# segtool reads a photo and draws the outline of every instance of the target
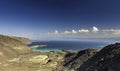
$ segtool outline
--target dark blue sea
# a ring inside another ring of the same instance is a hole
[[[105,42],[107,41],[36,41],[38,42],[34,42],[28,46],[30,46],[30,47],[38,45],[43,45],[43,47],[41,47],[33,48],[33,51],[43,51],[44,52],[49,51],[53,51],[66,50],[81,50],[89,48],[101,49],[102,48],[105,46],[109,45],[107,44],[112,44],[112,42],[107,42],[109,41]]]

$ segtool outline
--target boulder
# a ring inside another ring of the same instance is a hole
[[[28,60],[32,63],[36,63],[45,64],[49,61],[49,57],[46,55],[36,55],[38,56],[33,56]]]

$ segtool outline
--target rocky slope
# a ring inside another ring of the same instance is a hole
[[[9,59],[4,62],[1,62],[0,65],[0,70],[3,71],[58,71],[57,68],[60,64],[63,60],[64,62],[64,58],[62,57],[64,57],[64,53],[59,52],[61,53],[56,52],[58,53],[54,52],[49,52],[47,53],[34,53],[19,55],[18,57]]]
[[[10,36],[10,37],[19,41],[24,44],[29,44],[33,42],[29,39],[24,37],[20,37]]]
[[[120,69],[120,43],[115,43],[117,44],[112,44],[107,46],[104,48],[94,56],[83,64],[78,70],[79,71],[119,71]]]
[[[12,37],[0,35],[0,71],[52,71],[56,70],[57,71],[57,69],[56,69],[61,63],[62,62],[64,61],[64,57],[66,53],[64,52],[52,52],[40,53],[40,52],[38,53],[32,52],[31,48],[30,50],[25,44],[27,44],[22,42],[23,38],[21,41],[19,37],[19,39],[15,39],[18,37],[13,38],[15,37]]]
[[[61,64],[64,66],[64,70],[62,71],[75,71],[86,61],[96,54],[98,51],[97,49],[84,49],[86,50],[82,50],[77,52],[67,52],[67,53],[64,58],[64,62]]]
[[[8,36],[6,36],[0,35],[0,56],[5,57],[10,57],[14,56],[18,54],[25,53],[27,53],[31,51],[27,46],[20,41],[15,39]],[[0,59],[2,59],[1,57]]]

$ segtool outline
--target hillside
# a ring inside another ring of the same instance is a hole
[[[79,71],[119,71],[120,69],[120,43],[115,43],[117,44],[112,44],[105,47],[99,52],[94,56],[83,64],[78,70]]]
[[[99,51],[96,49],[84,49],[86,50],[82,50],[77,52],[71,53],[73,52],[67,52],[67,53],[64,58],[64,62],[62,62],[62,65],[65,67],[62,67],[68,71],[72,71],[77,70],[83,63],[84,65],[84,61],[85,62],[97,53]],[[64,71],[64,70],[63,69],[63,71]]]
[[[0,56],[5,57],[8,57],[6,58],[11,57],[12,57],[18,54],[23,53],[27,53],[31,51],[25,44],[18,40],[10,37],[8,36],[0,35]],[[1,60],[1,57],[0,58]]]
[[[25,42],[24,44],[22,40],[24,39],[24,37],[21,41],[21,38],[14,37],[2,35],[0,35],[0,71],[51,71],[56,70],[56,69],[61,62],[64,61],[64,55],[67,53],[61,52],[56,52],[40,53],[40,52],[38,53],[32,52],[31,48],[30,50],[28,46],[27,47]],[[25,38],[24,42],[26,40]]]
[[[19,41],[23,43],[24,44],[30,44],[32,41],[29,39],[24,37],[20,37],[10,36],[10,37]]]

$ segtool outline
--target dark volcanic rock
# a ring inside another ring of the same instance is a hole
[[[116,44],[109,45],[104,48],[93,57],[83,64],[78,70],[79,71],[119,71],[120,69],[120,43],[116,43]]]
[[[71,52],[66,55],[65,57],[65,61],[63,63],[64,67],[67,68],[68,71],[74,71],[80,67],[81,65],[82,64],[90,58],[95,55],[98,51],[99,50],[93,49],[85,49],[87,50],[78,51],[80,52],[71,53]]]

